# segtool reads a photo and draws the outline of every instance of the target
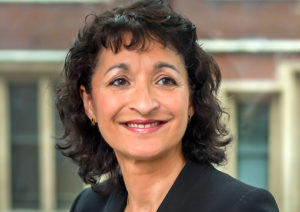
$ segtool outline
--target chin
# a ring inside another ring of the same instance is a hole
[[[134,160],[140,161],[153,160],[163,156],[164,155],[163,151],[161,151],[157,149],[151,149],[147,148],[149,149],[131,149],[130,151],[126,151],[125,155],[130,158]]]

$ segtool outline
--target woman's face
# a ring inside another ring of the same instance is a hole
[[[188,115],[193,115],[193,110],[190,99],[187,73],[181,56],[169,48],[165,48],[158,43],[152,42],[149,49],[145,51],[127,50],[123,48],[116,54],[109,49],[103,49],[99,56],[97,66],[91,82],[92,88],[91,94],[86,93],[85,88],[81,85],[81,93],[85,108],[86,114],[91,118],[95,119],[102,136],[106,141],[114,150],[117,156],[121,156],[141,160],[149,159],[159,157],[175,151],[182,155],[181,140],[185,132],[188,120]]]

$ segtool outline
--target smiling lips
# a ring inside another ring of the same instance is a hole
[[[128,122],[127,122],[123,124],[124,127],[129,130],[136,133],[142,133],[142,134],[154,132],[156,131],[166,123],[166,121],[150,120],[133,120]]]

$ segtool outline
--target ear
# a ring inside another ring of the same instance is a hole
[[[188,114],[191,118],[194,114],[194,109],[193,102],[194,101],[190,100],[188,110]]]
[[[92,97],[91,94],[87,93],[86,89],[82,84],[80,87],[80,95],[83,102],[84,107],[86,115],[87,115],[90,120],[94,119],[96,121],[95,111],[93,105]]]
[[[193,95],[190,94],[189,100],[188,113],[188,114],[191,118],[194,114],[194,107],[193,104],[194,106],[193,102],[194,104],[193,99]]]

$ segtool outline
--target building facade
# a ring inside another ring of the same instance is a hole
[[[174,9],[189,18],[196,25],[200,45],[214,56],[222,71],[223,80],[219,97],[231,116],[223,118],[232,132],[233,142],[228,148],[228,161],[223,167],[217,167],[247,183],[270,190],[274,195],[282,212],[296,212],[300,210],[300,204],[298,200],[300,196],[300,133],[299,129],[300,123],[300,1],[268,0],[173,0],[169,2]],[[55,84],[58,80],[67,50],[71,45],[79,28],[83,26],[86,15],[100,12],[115,5],[128,2],[124,0],[67,0],[63,1],[28,0],[10,1],[0,0],[0,112],[1,116],[0,123],[0,211],[24,212],[29,211],[67,211],[76,195],[84,186],[77,175],[76,166],[55,150],[56,138],[62,132],[55,108]]]

